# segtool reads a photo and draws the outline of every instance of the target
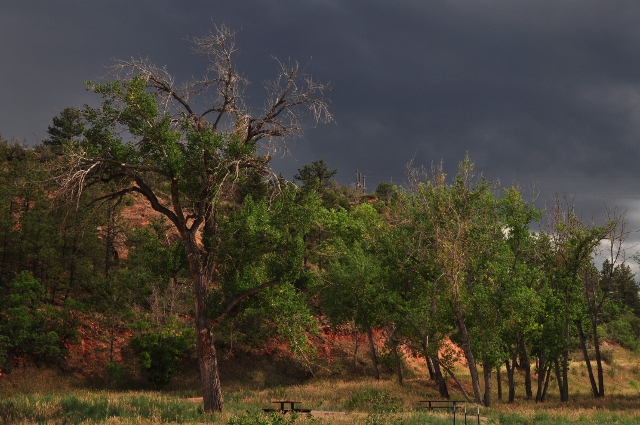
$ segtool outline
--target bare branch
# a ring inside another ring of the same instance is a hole
[[[266,82],[265,87],[268,97],[264,106],[262,116],[248,121],[246,140],[258,140],[265,138],[271,140],[275,138],[281,139],[299,136],[303,130],[302,119],[309,114],[315,123],[333,121],[333,117],[328,109],[328,100],[324,99],[324,93],[330,90],[330,86],[313,80],[301,70],[298,63],[292,63],[288,65],[278,61],[279,69],[279,75],[275,80]]]
[[[74,200],[76,201],[76,207],[79,206],[79,200],[85,188],[87,178],[98,170],[101,166],[101,162],[89,161],[85,153],[81,152],[76,154],[68,154],[68,160],[64,169],[53,178],[58,181],[58,189],[55,198],[57,200],[64,200],[68,202]]]
[[[225,316],[231,312],[234,308],[237,305],[249,297],[253,295],[261,292],[269,287],[276,286],[282,282],[279,280],[273,280],[264,283],[261,285],[246,292],[230,301],[225,308],[213,321],[218,322]]]

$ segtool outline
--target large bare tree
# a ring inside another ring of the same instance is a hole
[[[224,309],[215,313],[207,311],[206,296],[217,285],[215,257],[220,247],[216,237],[221,202],[246,171],[269,171],[270,149],[286,146],[286,140],[302,134],[305,121],[326,122],[333,120],[324,96],[329,87],[307,76],[297,63],[287,64],[278,61],[278,76],[265,83],[266,97],[262,108],[250,108],[244,94],[249,83],[235,67],[235,33],[222,25],[206,36],[192,39],[194,52],[208,58],[209,64],[202,78],[179,84],[167,70],[143,58],[115,62],[109,83],[88,83],[90,89],[103,96],[103,104],[98,108],[85,107],[84,113],[88,124],[85,141],[69,147],[64,168],[58,175],[60,196],[68,199],[77,198],[88,185],[103,184],[110,189],[105,198],[117,199],[132,191],[141,194],[153,209],[164,215],[177,230],[184,244],[193,281],[197,347],[205,411],[223,411],[223,402],[216,357],[214,327],[216,320],[249,296],[279,282],[274,280],[263,283],[228,301]]]

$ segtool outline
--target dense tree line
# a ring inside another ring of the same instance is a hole
[[[599,348],[602,338],[613,338],[635,350],[640,325],[638,287],[630,266],[623,261],[624,217],[612,215],[602,227],[582,223],[564,199],[558,196],[551,211],[539,211],[525,200],[517,187],[503,189],[475,176],[470,159],[465,159],[450,183],[440,168],[427,171],[409,168],[411,187],[384,187],[369,196],[334,182],[335,172],[320,160],[300,169],[295,184],[246,172],[225,195],[217,222],[218,250],[215,272],[220,284],[210,289],[206,303],[218,332],[217,345],[224,349],[265,343],[270,336],[287,339],[300,359],[311,354],[308,334],[316,329],[320,313],[336,325],[352,324],[370,337],[372,329],[383,329],[402,381],[398,344],[405,344],[425,356],[430,373],[445,398],[449,396],[445,375],[456,378],[451,359],[442,349],[448,337],[463,349],[473,386],[473,394],[464,394],[479,403],[491,405],[492,373],[507,369],[508,401],[515,399],[515,369],[525,372],[525,396],[544,402],[552,373],[563,401],[568,399],[568,366],[571,355],[582,354],[595,397],[604,396],[603,361]],[[18,360],[62,364],[66,346],[77,336],[78,310],[99,313],[109,341],[122,326],[139,330],[131,343],[154,385],[165,384],[193,343],[193,327],[178,318],[194,314],[184,242],[174,234],[166,220],[157,220],[147,227],[129,228],[118,214],[124,205],[142,201],[125,196],[119,204],[106,197],[108,188],[85,192],[75,205],[62,204],[52,196],[57,184],[49,178],[64,160],[45,145],[30,149],[2,140],[2,274],[2,369],[9,371]],[[599,268],[594,262],[594,254],[605,246],[609,256]],[[127,258],[118,257],[120,245],[126,246]]]

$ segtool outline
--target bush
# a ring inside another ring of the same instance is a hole
[[[148,381],[157,386],[164,386],[170,382],[173,374],[179,370],[182,362],[191,351],[195,343],[195,332],[193,328],[187,327],[174,317],[160,329],[153,331],[148,331],[148,324],[141,324],[143,328],[147,328],[146,332],[131,339],[131,347],[136,352],[138,364],[144,369],[148,376]]]
[[[379,390],[369,387],[355,393],[345,402],[345,407],[350,410],[358,409],[359,410],[377,413],[386,412],[397,412],[400,408],[402,403],[400,399],[391,395],[390,391],[386,390]]]
[[[614,352],[613,348],[602,348],[600,351],[601,358],[604,363],[608,365],[612,365],[614,362]]]
[[[107,384],[112,388],[118,385],[122,381],[126,374],[126,372],[123,367],[122,364],[114,362],[106,362],[105,365],[105,376]]]

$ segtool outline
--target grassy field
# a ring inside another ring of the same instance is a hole
[[[136,390],[110,390],[82,379],[66,376],[52,370],[22,369],[0,379],[0,423],[23,424],[49,423],[66,424],[94,424],[214,423],[235,425],[344,424],[452,424],[454,418],[447,412],[431,413],[420,409],[418,401],[425,398],[438,399],[436,388],[428,382],[415,365],[407,364],[408,378],[403,386],[398,385],[390,373],[379,382],[367,377],[348,374],[318,376],[293,383],[277,367],[262,363],[233,375],[241,377],[234,380],[228,375],[222,384],[225,391],[225,413],[208,416],[204,414],[200,403],[192,399],[198,396],[197,379],[193,373],[183,374],[174,384],[162,391]],[[492,408],[481,408],[482,424],[640,424],[640,356],[612,346],[605,376],[607,397],[597,400],[591,397],[585,366],[580,362],[572,363],[570,370],[570,403],[559,403],[555,381],[550,383],[550,393],[547,402],[537,404],[524,398],[522,386],[518,386],[516,403],[509,404],[494,397],[495,403]],[[270,402],[284,397],[303,401],[302,407],[313,409],[313,415],[290,416],[262,414],[261,408],[275,406]],[[465,381],[464,369],[458,368],[459,376]],[[452,387],[452,398],[462,398]],[[468,405],[469,410],[475,411],[475,406]],[[464,423],[458,415],[458,423]]]

